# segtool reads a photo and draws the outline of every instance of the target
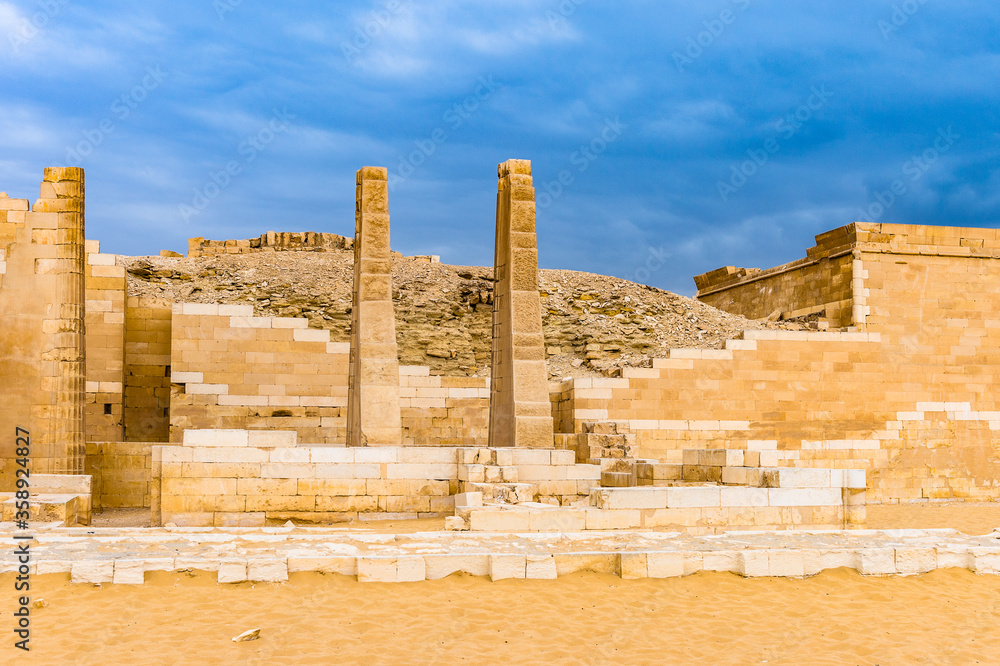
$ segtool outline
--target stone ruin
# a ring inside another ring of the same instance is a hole
[[[81,169],[47,169],[37,203],[0,195],[0,360],[3,433],[32,432],[32,477],[40,479],[36,518],[87,525],[93,508],[149,507],[152,525],[227,527],[446,516],[448,529],[513,533],[666,528],[698,536],[737,530],[845,529],[863,525],[866,502],[895,502],[926,498],[990,498],[1000,496],[1000,391],[1000,234],[996,230],[857,223],[819,236],[805,259],[766,271],[729,267],[695,277],[700,300],[752,318],[812,317],[825,326],[807,331],[751,330],[717,350],[675,349],[646,368],[625,368],[621,377],[547,380],[539,294],[534,195],[530,161],[510,159],[498,166],[491,378],[435,376],[424,366],[399,366],[393,313],[387,170],[368,166],[357,173],[355,236],[264,234],[256,246],[192,240],[191,254],[352,246],[355,254],[351,343],[337,343],[299,317],[255,317],[251,306],[163,302],[131,296],[120,261],[84,238],[84,175]],[[0,484],[12,491],[18,458],[13,436],[0,439]],[[13,519],[14,497],[3,495],[3,521]]]

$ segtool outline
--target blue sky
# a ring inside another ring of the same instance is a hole
[[[153,255],[161,249],[185,250],[187,237],[248,238],[269,230],[353,233],[354,172],[364,165],[390,168],[393,247],[406,254],[440,254],[448,264],[491,264],[497,163],[511,157],[532,159],[538,202],[538,233],[541,265],[622,276],[690,295],[693,275],[728,264],[765,267],[800,258],[816,234],[857,220],[1000,227],[1000,13],[994,3],[928,0],[809,3],[753,0],[607,3],[595,0],[439,2],[392,1],[327,3],[211,0],[156,3],[46,0],[0,2],[0,191],[34,199],[44,166],[79,164],[87,169],[88,237],[100,239],[106,252]]]

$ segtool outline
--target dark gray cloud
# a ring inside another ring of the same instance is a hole
[[[1000,225],[1000,92],[1000,17],[989,3],[926,1],[819,3],[747,0],[605,3],[590,0],[420,3],[409,1],[267,4],[248,0],[182,1],[150,7],[125,2],[50,0],[43,2],[0,2],[0,187],[14,196],[34,196],[43,166],[78,162],[88,169],[88,233],[110,251],[133,254],[185,248],[187,236],[248,237],[270,229],[352,232],[354,171],[365,164],[387,165],[393,178],[394,246],[405,253],[439,253],[447,262],[488,264],[492,257],[495,163],[511,157],[532,158],[539,201],[539,237],[542,265],[626,276],[686,294],[693,292],[692,275],[726,264],[767,266],[801,257],[815,234],[859,219],[972,226]]]

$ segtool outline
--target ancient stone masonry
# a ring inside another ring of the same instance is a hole
[[[4,433],[13,433],[16,427],[29,429],[32,436],[32,473],[82,474],[84,467],[84,392],[85,388],[84,307],[84,171],[78,168],[46,168],[40,197],[30,211],[27,201],[0,196],[0,244],[2,275],[0,286],[0,315],[5,331],[0,341],[0,373],[2,377],[0,427]],[[15,456],[13,437],[4,437],[2,447],[4,485],[11,484]]]
[[[354,281],[348,403],[348,446],[400,446],[402,437],[399,393],[400,389],[399,370],[392,291],[387,169],[378,167],[365,167],[357,172]]]
[[[493,291],[487,269],[425,266],[414,272],[415,291],[452,269],[492,312],[493,329],[462,324],[476,336],[491,338],[492,376],[466,376],[397,360],[414,335],[404,330],[397,348],[386,169],[367,167],[357,172],[356,209],[353,276],[321,254],[315,258],[325,282],[304,284],[303,290],[353,284],[350,343],[336,339],[312,317],[273,316],[248,292],[241,302],[186,302],[179,291],[166,300],[136,289],[126,258],[101,252],[97,241],[83,242],[83,171],[49,168],[37,205],[0,194],[0,434],[0,510],[13,516],[14,428],[32,431],[32,477],[54,475],[33,516],[85,524],[92,507],[149,507],[152,525],[243,526],[447,516],[447,529],[507,533],[660,528],[700,535],[734,530],[845,529],[862,525],[866,503],[945,498],[995,499],[1000,491],[1000,314],[1000,230],[857,223],[820,235],[805,259],[764,271],[725,268],[696,278],[701,299],[753,317],[809,318],[808,324],[753,324],[734,332],[723,348],[673,348],[612,378],[570,375],[549,384],[540,304],[555,297],[539,289],[534,196],[530,162],[512,159],[499,166]],[[324,238],[267,233],[259,243],[206,245],[233,254],[270,248],[306,249],[323,246]],[[642,317],[650,328],[670,324],[666,312],[625,313],[581,309],[587,315]],[[465,290],[429,290],[420,304],[465,298]],[[583,277],[566,293],[591,294]]]
[[[509,160],[498,166],[498,190],[496,214],[496,226],[490,424],[490,447],[507,446],[545,448],[553,447],[553,419],[548,395],[544,340],[538,284],[538,259],[535,220],[535,205],[530,160]]]
[[[277,232],[269,231],[257,238],[238,240],[210,240],[200,237],[189,239],[188,257],[198,257],[225,254],[243,254],[257,252],[296,251],[308,251],[319,252],[352,249],[353,240],[336,234],[315,232]]]

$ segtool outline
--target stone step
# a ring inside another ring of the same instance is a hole
[[[534,488],[532,484],[520,483],[492,483],[462,482],[462,493],[482,493],[482,502],[489,503],[516,504],[522,502],[531,502],[534,498]]]
[[[90,525],[90,516],[86,506],[89,502],[89,497],[73,494],[38,493],[31,495],[28,510],[29,515],[28,523],[35,523],[62,522],[65,526]],[[18,510],[17,504],[20,500],[15,497],[2,501],[2,522],[15,522]]]

